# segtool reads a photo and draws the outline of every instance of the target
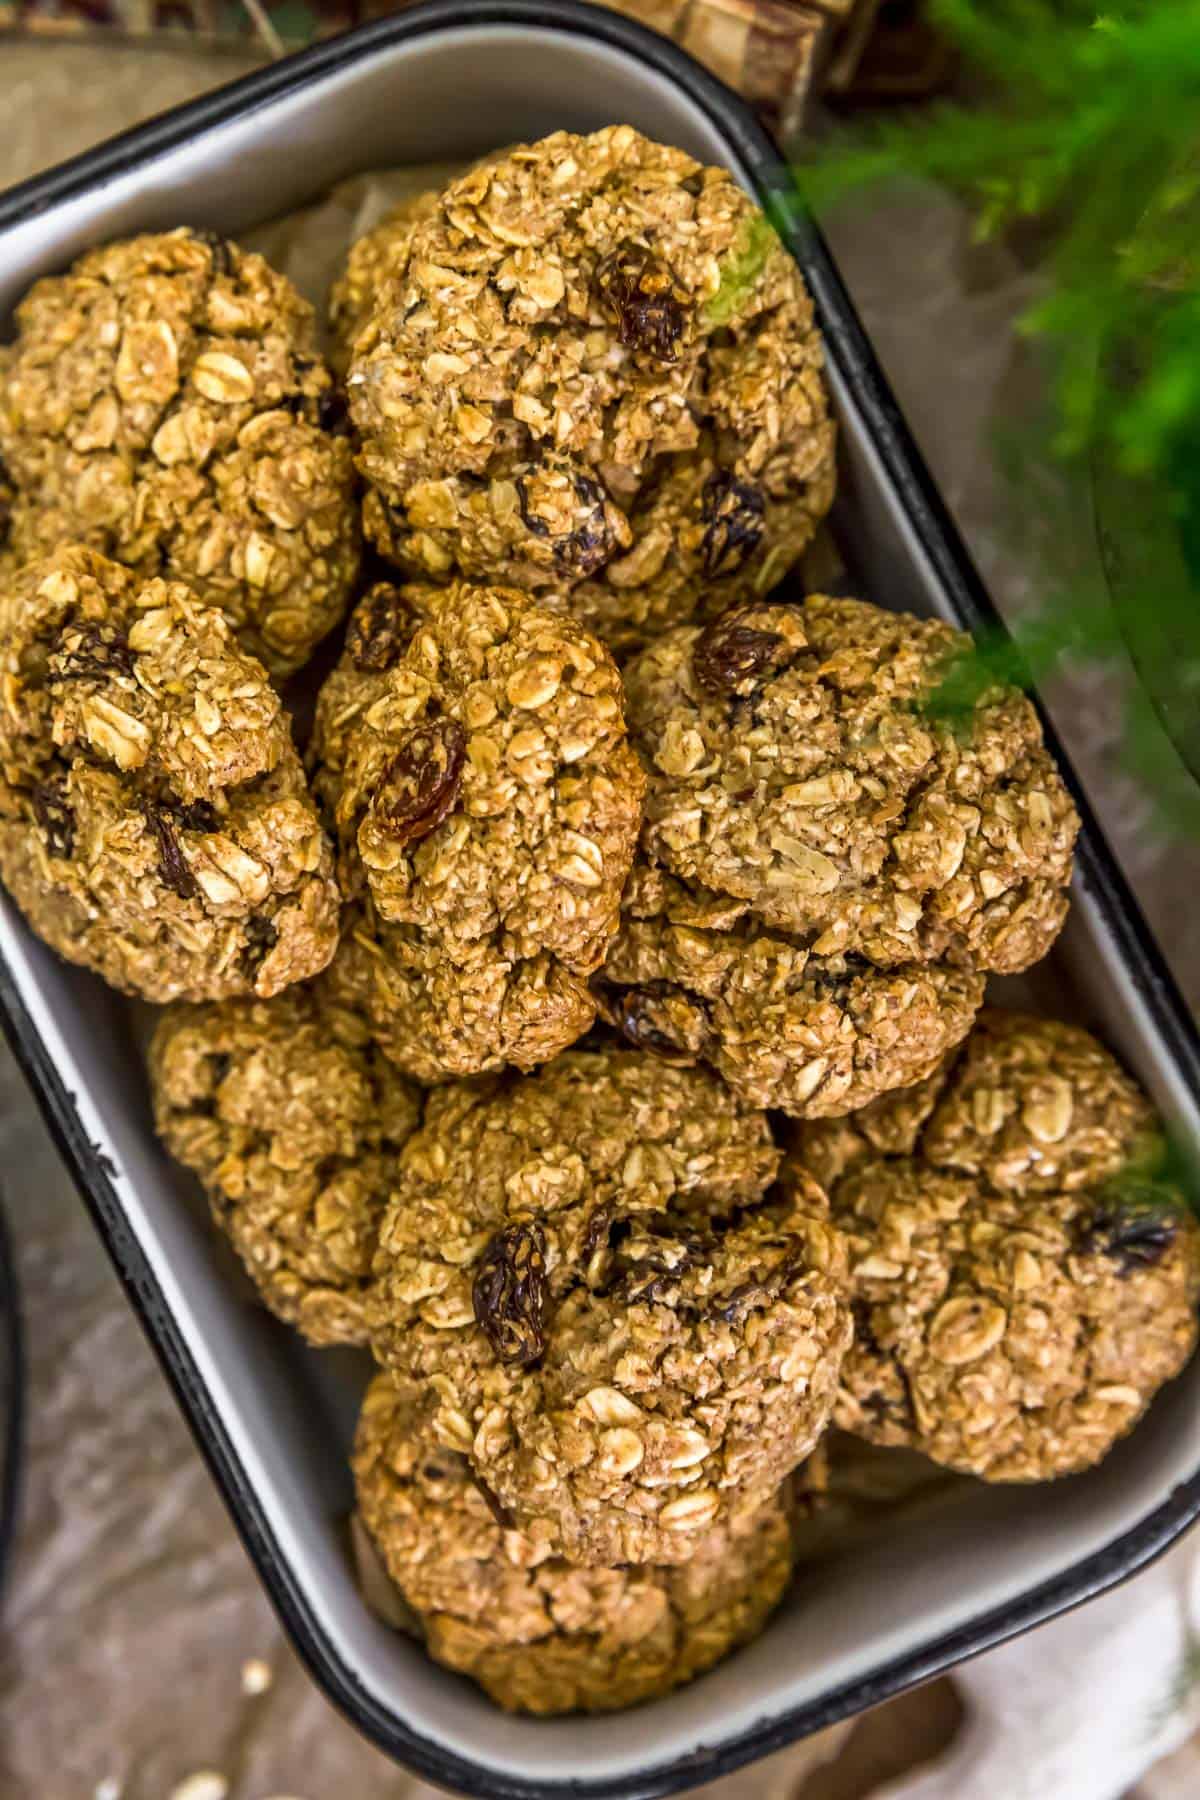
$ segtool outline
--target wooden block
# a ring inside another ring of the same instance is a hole
[[[835,14],[843,12],[848,0],[709,0],[607,0],[613,9],[633,18],[672,39],[774,123],[800,117],[831,42]]]

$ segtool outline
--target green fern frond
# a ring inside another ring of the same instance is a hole
[[[751,219],[722,270],[718,288],[705,309],[708,322],[718,326],[726,324],[739,314],[753,290],[772,253],[779,246],[779,236],[769,217],[759,214]]]

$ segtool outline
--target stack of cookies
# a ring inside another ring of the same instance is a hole
[[[330,367],[305,302],[257,256],[187,229],[107,247],[31,291],[0,369],[0,439],[9,526],[0,574],[0,876],[35,930],[62,955],[164,1010],[149,1051],[156,1118],[166,1145],[196,1175],[267,1306],[316,1345],[369,1345],[381,1367],[364,1400],[354,1461],[360,1515],[428,1651],[510,1708],[539,1713],[620,1707],[669,1691],[760,1631],[791,1579],[800,1470],[831,1426],[987,1480],[1042,1480],[1096,1463],[1194,1348],[1200,1233],[1161,1169],[1161,1133],[1148,1105],[1101,1045],[1073,1026],[981,1009],[987,974],[1023,971],[1047,953],[1065,919],[1077,817],[1024,696],[986,684],[965,720],[930,704],[967,641],[947,627],[788,581],[834,497],[834,437],[810,299],[790,258],[730,176],[620,127],[511,150],[398,210],[352,249],[330,304]],[[304,761],[293,742],[294,676],[349,608],[338,658],[320,684]]]

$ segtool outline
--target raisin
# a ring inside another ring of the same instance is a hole
[[[32,791],[32,804],[35,818],[45,837],[48,850],[52,856],[65,859],[70,858],[74,850],[75,822],[74,813],[67,800],[65,780],[54,780],[37,784]]]
[[[670,991],[665,983],[649,983],[642,986],[616,990],[606,1001],[605,1011],[612,1024],[630,1044],[669,1062],[688,1063],[693,1060],[687,1048],[676,1041],[664,1027],[659,1003]]]
[[[759,1283],[747,1281],[736,1288],[718,1309],[718,1315],[724,1322],[735,1326],[741,1323],[750,1311],[765,1304],[771,1297],[769,1290]]]
[[[187,864],[178,832],[218,832],[221,820],[218,810],[205,799],[186,801],[168,796],[154,801],[142,801],[142,814],[158,845],[158,874],[181,900],[194,900],[198,891],[193,873]]]
[[[513,1223],[492,1237],[481,1258],[473,1285],[474,1315],[500,1362],[528,1367],[538,1360],[545,1350],[545,1319],[548,1293],[545,1234],[538,1224]]]
[[[677,361],[679,342],[685,329],[687,296],[666,264],[646,248],[629,241],[617,247],[597,268],[594,284],[601,303],[617,320],[619,342],[626,348],[645,353],[667,364]]]
[[[613,1258],[613,1277],[608,1290],[625,1305],[662,1303],[670,1298],[677,1311],[693,1310],[680,1307],[677,1291],[680,1280],[693,1268],[712,1258],[712,1239],[701,1232],[683,1232],[673,1237],[655,1238],[653,1223],[647,1223],[629,1248],[619,1248]]]
[[[717,1310],[718,1316],[727,1323],[737,1326],[752,1310],[764,1308],[774,1303],[793,1278],[799,1266],[799,1256],[795,1253],[783,1256],[765,1278],[744,1282],[731,1293]]]
[[[606,493],[599,482],[566,464],[551,462],[513,476],[521,518],[532,535],[550,542],[555,561],[564,572],[581,579],[594,573],[610,559],[616,546],[607,513]],[[545,504],[556,516],[562,513],[561,497],[565,489],[571,494],[571,529],[554,531],[549,520],[539,511],[538,497],[530,491],[540,479],[545,491]]]
[[[472,1474],[472,1480],[485,1502],[492,1517],[498,1526],[506,1530],[511,1529],[514,1524],[513,1516],[483,1479],[477,1474]]]
[[[844,1007],[848,1000],[848,992],[853,982],[860,979],[870,967],[865,958],[853,952],[827,959],[811,958],[804,971],[805,982],[814,992],[817,998],[833,1000]]]
[[[178,823],[183,829],[204,833],[216,832],[220,826],[220,819],[214,805],[201,799],[186,803],[182,802],[174,804],[170,809]]]
[[[195,879],[185,859],[171,818],[166,811],[149,803],[144,803],[143,809],[146,825],[156,842],[159,874],[165,886],[185,900],[194,898],[198,890]]]
[[[514,482],[520,515],[527,529],[535,536],[546,540],[550,535],[550,525],[531,508],[527,475],[520,474],[515,477]]]
[[[231,276],[234,272],[234,247],[230,240],[215,232],[204,229],[193,229],[191,233],[193,239],[204,244],[209,249],[212,272],[215,276]]]
[[[705,628],[696,641],[693,650],[693,666],[697,680],[703,689],[715,695],[747,697],[764,681],[796,658],[805,649],[783,633],[763,628],[749,621],[763,618],[764,610],[762,604],[748,603],[743,606],[730,608]]]
[[[114,627],[88,622],[82,625],[68,624],[62,631],[57,650],[51,661],[51,679],[59,682],[77,680],[104,681],[114,674],[128,677],[133,674],[134,654],[124,633]]]
[[[1127,1276],[1139,1269],[1153,1267],[1168,1253],[1175,1241],[1179,1227],[1178,1209],[1168,1202],[1157,1205],[1127,1204],[1104,1209],[1094,1215],[1082,1236],[1081,1249],[1084,1254],[1102,1254],[1116,1260],[1120,1275]]]
[[[384,583],[379,583],[370,588],[355,610],[347,629],[346,649],[355,667],[361,671],[382,672],[393,666],[404,653],[416,627],[417,615],[397,587]]]
[[[589,478],[579,477],[576,482],[576,492],[584,511],[582,521],[555,547],[555,556],[561,567],[582,576],[587,576],[602,568],[612,555],[616,543],[605,513],[605,496],[600,484]]]
[[[317,406],[317,420],[321,429],[333,435],[342,435],[348,430],[349,420],[347,397],[341,387],[333,386],[321,393]]]
[[[717,470],[705,481],[701,497],[701,519],[705,527],[701,548],[701,563],[705,577],[715,580],[727,577],[738,571],[760,546],[765,529],[765,499],[760,489],[724,470]]]
[[[444,717],[431,720],[415,729],[385,769],[376,795],[371,804],[370,815],[377,828],[402,847],[425,838],[448,816],[458,799],[465,748],[465,732],[455,720]]]

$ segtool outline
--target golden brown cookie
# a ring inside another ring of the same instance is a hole
[[[114,986],[154,1001],[272,994],[321,970],[337,943],[339,902],[332,857],[291,740],[289,722],[261,664],[238,646],[223,615],[200,602],[184,583],[141,578],[77,546],[27,566],[0,590],[0,876],[35,930],[66,959],[94,969]]]
[[[746,905],[745,917],[798,938],[819,957],[859,953],[883,968],[945,959],[967,968],[1015,973],[1045,955],[1064,920],[1078,817],[1044,744],[1035,710],[1017,690],[994,686],[982,695],[965,730],[957,730],[922,707],[949,663],[970,641],[947,627],[856,601],[815,596],[803,604],[758,604],[729,611],[706,628],[682,627],[651,644],[625,671],[631,732],[648,770],[644,851],[680,880]]]
[[[365,1396],[356,1439],[354,1469],[360,1513],[435,1659],[470,1676],[505,1709],[542,1715],[617,1710],[668,1692],[700,1674],[760,1632],[785,1590],[791,1573],[790,1520],[780,1494],[725,1527],[705,1530],[693,1541],[691,1561],[681,1567],[578,1568],[552,1555],[544,1543],[509,1524],[471,1471],[470,1460],[439,1437],[428,1397],[384,1374],[377,1377]]]
[[[776,1205],[763,1198],[777,1161],[765,1122],[701,1069],[675,1068],[627,1049],[566,1054],[539,1075],[439,1090],[429,1098],[425,1125],[404,1150],[396,1195],[382,1228],[377,1265],[375,1351],[398,1375],[426,1382],[439,1398],[439,1425],[519,1523],[579,1563],[685,1562],[699,1533],[767,1495],[811,1448],[828,1418],[850,1329],[844,1289],[844,1251],[815,1183]]]
[[[317,352],[312,308],[262,258],[210,233],[182,230],[121,241],[84,254],[66,274],[39,280],[17,309],[17,338],[0,371],[0,457],[15,490],[9,540],[23,560],[68,541],[85,543],[141,573],[186,580],[206,602],[222,610],[241,640],[277,676],[298,668],[345,611],[360,556],[354,474],[342,400]]]
[[[1200,1230],[1180,1190],[1155,1171],[1151,1108],[1105,1050],[1082,1030],[1024,1016],[989,1013],[964,1054],[932,1077],[914,1096],[889,1096],[855,1118],[801,1125],[791,1165],[830,1183],[834,1223],[849,1239],[856,1339],[843,1368],[837,1423],[876,1443],[909,1445],[950,1468],[1000,1482],[1048,1479],[1092,1466],[1136,1423],[1161,1385],[1180,1371],[1195,1346],[1200,1274]]]
[[[582,138],[561,132],[470,171],[443,191],[436,210],[415,228],[386,298],[358,338],[347,384],[369,490],[364,513],[367,531],[384,554],[415,575],[501,581],[559,598],[613,645],[625,648],[692,614],[704,599],[721,604],[770,588],[796,560],[831,502],[835,480],[833,442],[811,303],[794,263],[730,175],[616,125]]]
[[[382,1215],[395,1177],[395,1157],[420,1120],[420,1094],[374,1048],[363,1022],[332,1002],[320,983],[267,1001],[241,1000],[167,1010],[156,1027],[148,1056],[157,1129],[169,1151],[198,1177],[211,1203],[215,1223],[228,1235],[269,1309],[316,1345],[367,1342],[366,1300]]]
[[[516,589],[449,587],[370,590],[350,622],[345,655],[320,694],[313,744],[314,781],[339,833],[343,889],[370,902],[358,914],[338,978],[361,999],[396,1061],[420,1079],[433,1079],[543,1061],[586,1031],[595,1009],[586,984],[616,929],[621,891],[632,864],[644,779],[626,735],[620,677],[605,646],[569,616],[552,612]]]

